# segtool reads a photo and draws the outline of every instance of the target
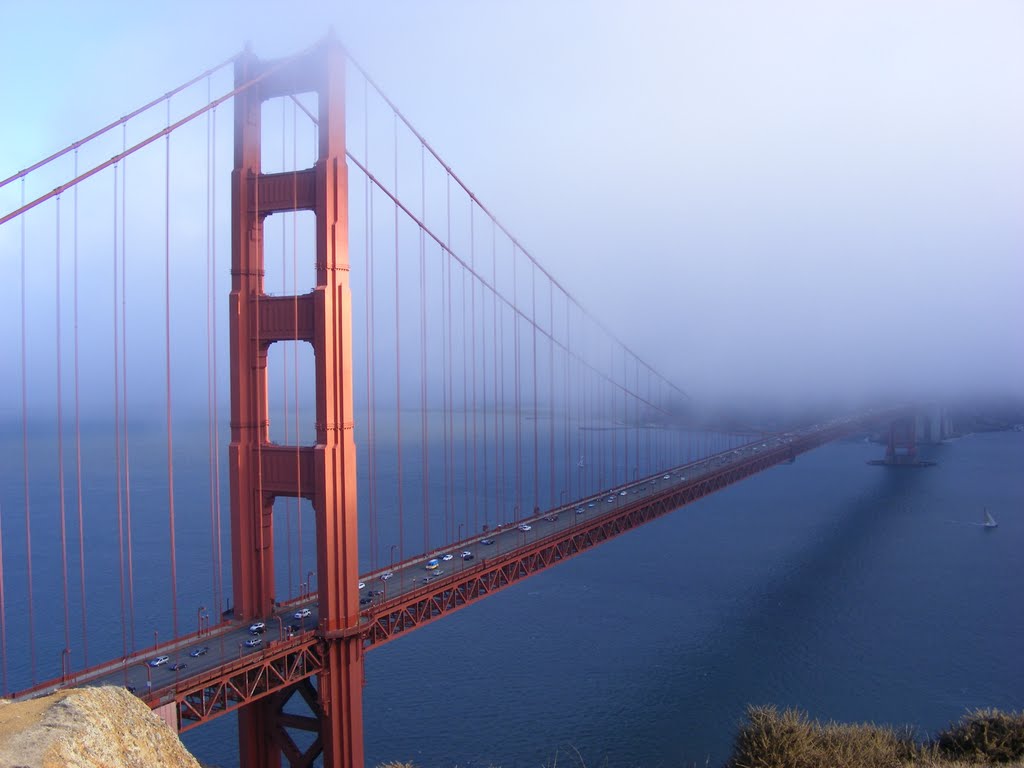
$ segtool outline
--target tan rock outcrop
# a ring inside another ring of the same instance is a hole
[[[200,768],[200,764],[184,747],[177,735],[137,697],[121,687],[96,687],[62,691],[48,696],[22,701],[0,700],[0,768]]]

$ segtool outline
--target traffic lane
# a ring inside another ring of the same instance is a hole
[[[438,550],[389,570],[373,572],[364,577],[365,589],[360,591],[361,598],[371,598],[361,606],[366,610],[381,602],[401,596],[420,588],[437,578],[460,572],[477,564],[481,559],[506,553],[553,531],[566,529],[578,523],[576,511],[580,509],[591,516],[605,512],[608,499],[617,507],[638,493],[653,495],[666,487],[648,479],[587,497],[575,504],[561,507],[518,521],[508,523],[483,533],[471,542],[463,541],[446,550]],[[446,554],[453,554],[453,560],[441,562],[436,570],[427,569],[426,564],[433,558],[441,559]],[[675,484],[686,480],[675,471],[667,473]],[[473,554],[473,560],[462,560],[461,554],[464,547]],[[699,470],[697,464],[687,468],[691,480]],[[524,523],[532,528],[524,532],[517,526]],[[704,462],[706,472],[710,472],[713,467]],[[548,517],[558,517],[556,521],[544,520]],[[484,544],[485,539],[493,543]]]
[[[310,616],[296,619],[293,614],[303,607],[294,605],[276,613],[269,619],[263,621],[266,630],[262,633],[253,633],[248,630],[256,621],[242,622],[221,631],[213,630],[172,651],[155,652],[151,655],[129,662],[125,666],[88,682],[89,685],[113,684],[131,686],[139,695],[186,683],[191,678],[246,656],[263,651],[272,640],[287,639],[289,626],[295,626],[300,632],[314,628],[316,624],[315,610],[310,609]],[[162,654],[169,657],[167,663],[154,667],[149,663]],[[244,642],[258,636],[262,642],[252,647],[246,646]],[[189,654],[197,648],[208,648],[206,653],[194,657]],[[185,665],[184,669],[174,670],[170,668],[177,663]]]
[[[668,486],[676,486],[698,479],[759,450],[784,444],[781,439],[770,439],[757,446],[747,446],[653,478],[648,478],[586,498],[577,503],[528,518],[518,524],[510,523],[488,532],[465,547],[436,552],[395,569],[389,579],[370,579],[359,595],[371,597],[371,602],[360,607],[365,609],[389,599],[410,593],[432,582],[476,566],[488,558],[506,554],[558,531],[565,531],[641,498],[663,493]],[[208,653],[198,658],[188,656],[188,651],[202,643],[174,652],[166,665],[146,671],[140,663],[133,664],[129,671],[130,684],[152,678],[154,689],[177,682],[245,656],[265,650],[269,638],[287,639],[291,628],[298,632],[314,628],[318,621],[312,597],[308,605],[296,604],[265,622],[265,631],[257,635],[250,633],[247,624],[241,624],[234,630],[210,639],[214,644]],[[263,641],[254,647],[247,647],[244,642],[258,636]],[[426,569],[426,563],[435,558],[440,561],[437,569]],[[175,672],[169,667],[177,662],[186,664],[186,669]],[[296,617],[295,612],[307,607],[310,615]],[[469,551],[474,556],[469,560],[463,559],[462,551]],[[518,527],[524,524],[531,527],[525,531]],[[453,555],[450,560],[443,560],[445,554]]]
[[[581,500],[578,504],[566,506],[528,518],[519,523],[504,524],[481,535],[468,550],[473,553],[473,560],[462,560],[461,549],[439,550],[410,563],[395,568],[388,579],[378,577],[367,582],[367,590],[373,593],[371,602],[366,604],[364,608],[410,593],[439,578],[459,573],[490,557],[498,556],[522,547],[554,532],[567,530],[585,522],[587,518],[593,518],[637,500],[637,496],[651,496],[664,491],[667,485],[680,485],[717,469],[712,462],[706,461],[687,468],[687,474],[675,470],[658,478],[649,478]],[[426,569],[426,563],[435,558],[440,560],[438,569]],[[453,560],[443,560],[444,554],[453,554]],[[523,531],[518,527],[523,524],[531,526],[529,530]],[[722,457],[721,465],[728,460]]]
[[[665,490],[667,484],[680,485],[688,479],[678,471],[666,474],[670,479],[636,481],[622,488],[589,497],[576,504],[539,514],[518,524],[510,523],[482,534],[468,550],[474,555],[472,560],[463,560],[461,547],[436,551],[422,558],[394,569],[388,579],[379,577],[366,582],[366,589],[371,601],[362,607],[369,609],[376,604],[413,592],[437,579],[459,573],[478,564],[489,557],[495,557],[520,548],[554,532],[567,530],[584,523],[588,517],[592,518],[637,500],[636,496],[652,496]],[[438,569],[427,569],[426,564],[432,559],[440,560]],[[699,472],[695,466],[688,469],[690,480]],[[518,527],[523,524],[529,525],[531,529],[524,531]],[[442,560],[446,553],[454,556],[448,561]],[[710,472],[713,467],[707,466],[704,471]],[[484,544],[484,539],[493,543]]]
[[[433,553],[396,569],[389,580],[369,579],[364,590],[360,590],[361,597],[373,591],[372,604],[362,605],[364,609],[388,599],[409,593],[435,580],[472,568],[487,558],[505,554],[558,531],[565,531],[628,503],[663,492],[667,486],[682,485],[717,471],[723,467],[760,450],[784,446],[791,438],[770,438],[757,445],[751,445],[657,476],[588,497],[576,503],[537,515],[520,522],[530,526],[530,530],[524,532],[515,524],[504,525],[481,536],[472,543],[462,542],[459,547]],[[272,639],[287,639],[290,627],[300,632],[315,628],[318,620],[314,596],[306,602],[294,604],[264,621],[265,631],[255,635],[247,630],[251,623],[240,623],[232,629],[197,637],[194,643],[168,653],[168,663],[157,667],[148,666],[153,657],[137,660],[90,683],[128,684],[141,694],[148,689],[147,682],[151,680],[153,691],[180,684],[191,678],[248,655],[262,652]],[[431,571],[424,567],[434,557],[441,559],[438,569]],[[197,657],[188,656],[197,647],[208,647],[207,653]],[[247,647],[244,642],[258,636],[262,641],[254,647]],[[462,558],[463,546],[474,555],[470,561]],[[308,607],[311,615],[296,617],[294,613]],[[171,666],[177,663],[186,664],[184,669],[172,670]],[[452,560],[444,561],[443,554],[452,554]],[[484,538],[494,542],[489,545],[482,544]]]

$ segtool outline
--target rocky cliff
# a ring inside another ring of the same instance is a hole
[[[200,768],[200,764],[183,746],[176,733],[154,714],[135,695],[120,687],[98,687],[63,691],[40,698],[14,702],[0,699],[0,768]]]

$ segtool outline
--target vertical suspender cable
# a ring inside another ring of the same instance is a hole
[[[67,655],[70,651],[70,620],[68,580],[67,545],[64,472],[63,459],[63,415],[62,392],[61,305],[61,229],[60,208],[61,196],[57,195],[55,207],[56,214],[55,281],[56,393],[57,437],[57,462],[59,505],[59,537],[61,553],[62,590],[64,614],[64,656],[62,656],[62,674],[66,671],[63,667]]]
[[[445,249],[441,248],[439,252],[440,292],[440,313],[442,329],[440,345],[441,349],[441,393],[442,407],[441,416],[443,439],[442,461],[443,491],[444,506],[443,511],[443,527],[445,538],[451,541],[455,536],[455,529],[452,523],[451,510],[452,506],[450,476],[450,431],[449,427],[450,401],[449,397],[450,365],[449,341],[450,337],[450,314],[448,310],[448,273],[451,256]]]
[[[634,467],[641,467],[640,455],[640,361],[633,355],[634,365],[634,382],[635,390],[633,395],[634,399]],[[650,474],[644,466],[644,471],[640,472],[641,476],[645,476]]]
[[[536,266],[531,261],[531,311],[530,320],[532,327],[532,362],[533,396],[533,501],[532,511],[537,512],[540,503],[539,488],[539,455],[538,410],[538,381],[537,358],[537,331],[538,321],[536,303]]]
[[[284,497],[285,513],[287,576],[287,595],[292,598],[293,577],[292,544],[292,506],[290,497]],[[282,390],[283,443],[288,444],[289,435],[288,368],[288,348],[283,346],[281,368]],[[287,225],[282,219],[281,238],[281,296],[287,295]],[[286,164],[286,101],[281,99],[281,171],[285,172]],[[293,163],[293,208],[292,215],[293,233],[295,229],[295,176]],[[296,469],[299,469],[299,454],[296,450]],[[296,108],[292,101],[293,127]],[[301,478],[301,472],[297,471],[296,477]],[[293,150],[296,139],[293,134]]]
[[[614,376],[614,354],[613,343],[609,338],[608,345],[608,353],[607,372],[605,378],[601,381],[602,395],[602,414],[606,420],[607,433],[610,439],[610,444],[606,446],[610,460],[610,478],[607,483],[602,482],[602,488],[616,485],[617,471],[617,436],[614,429],[614,423],[615,403],[611,383]]]
[[[122,656],[128,656],[128,641],[125,584],[124,511],[122,492],[121,428],[120,377],[119,363],[120,351],[120,333],[118,303],[118,236],[119,232],[118,215],[118,191],[117,166],[115,165],[113,191],[114,195],[113,216],[114,232],[112,253],[113,258],[113,349],[114,430],[116,501],[118,540],[119,574],[122,643]]]
[[[396,366],[395,371],[396,393],[395,397],[397,480],[396,484],[399,525],[399,559],[404,561],[404,512],[403,505],[402,468],[401,379],[400,285],[399,274],[400,269],[399,252],[399,209],[396,202],[394,206],[394,245],[395,285],[394,289],[395,305],[395,356]],[[398,180],[398,117],[396,112],[393,117],[394,137],[394,193],[397,200],[399,191]]]
[[[213,108],[211,129],[212,137],[211,165],[214,170],[211,176],[211,244],[211,294],[212,298],[211,315],[211,334],[213,341],[212,353],[213,407],[214,462],[215,542],[216,561],[215,574],[215,604],[218,618],[224,609],[223,594],[223,555],[221,533],[221,500],[219,462],[220,456],[218,387],[217,320],[217,269],[216,210],[217,192],[216,188],[217,168],[216,146],[217,128],[216,120],[217,109]]]
[[[374,351],[373,292],[373,241],[374,237],[373,216],[373,190],[369,177],[364,175],[365,203],[364,211],[365,223],[365,287],[366,339],[367,361],[366,365],[367,411],[367,461],[369,526],[371,546],[371,569],[375,569],[379,552],[378,525],[376,502],[375,445]],[[369,168],[368,85],[364,78],[364,106],[363,111],[364,161]]]
[[[522,461],[521,438],[520,366],[520,343],[518,301],[517,246],[513,243],[513,280],[514,284],[513,297],[514,360],[515,366],[514,374],[515,388],[515,403],[516,487],[514,510],[518,510],[522,503]]]
[[[121,332],[120,337],[122,349],[121,360],[121,398],[123,438],[121,442],[122,455],[124,466],[123,478],[124,486],[124,509],[127,556],[129,637],[131,648],[136,648],[135,632],[134,569],[131,480],[128,420],[128,384],[127,369],[128,365],[127,344],[127,244],[126,240],[127,226],[127,157],[122,162],[122,182],[121,195],[122,213],[120,222],[122,243],[121,252]],[[126,126],[123,126],[123,147],[127,147],[126,138]]]
[[[78,301],[79,294],[78,273],[78,186],[76,185],[73,195],[74,206],[73,227],[73,306],[74,381],[76,485],[79,549],[80,606],[83,650],[83,667],[88,667],[88,653],[85,562],[84,549],[84,532],[82,486],[80,399]],[[78,153],[76,149],[75,154],[75,176],[78,176]]]
[[[3,555],[2,518],[4,512],[0,504],[0,684],[2,684],[2,693],[5,698],[8,693],[7,662],[7,646],[4,578]]]
[[[493,492],[489,484],[490,470],[488,454],[489,450],[488,417],[488,343],[487,323],[489,316],[487,309],[487,302],[489,295],[493,301],[494,297],[481,280],[480,328],[480,351],[481,355],[480,366],[480,395],[482,406],[481,420],[482,426],[481,444],[482,448],[482,492],[483,500],[481,504],[484,525],[488,525],[489,517],[487,500],[493,497]]]
[[[561,502],[560,498],[555,492],[556,481],[555,460],[555,401],[554,394],[555,390],[554,369],[554,341],[555,337],[554,318],[554,294],[555,286],[549,283],[549,326],[550,338],[548,339],[549,357],[548,375],[549,379],[549,407],[550,411],[549,424],[549,454],[548,469],[550,481],[550,506],[554,506],[556,502]]]
[[[496,523],[500,517],[499,511],[504,492],[499,454],[499,439],[498,416],[499,403],[498,380],[499,371],[498,354],[499,350],[498,337],[498,280],[496,250],[496,241],[497,227],[492,217],[492,268],[494,291],[492,298],[493,315],[492,322],[493,395],[494,415],[495,465],[495,497]]]
[[[20,248],[21,253],[20,276],[21,356],[21,396],[24,509],[26,549],[27,592],[31,674],[32,684],[36,683],[36,653],[32,565],[30,500],[27,405],[27,375],[26,362],[27,358],[26,305],[26,289],[25,216],[21,215]],[[21,183],[21,205],[25,205],[25,181],[23,176]]]
[[[258,406],[258,422],[254,426],[257,431],[256,452],[256,474],[257,496],[259,500],[259,516],[257,552],[261,580],[263,576],[264,558],[268,550],[267,541],[267,528],[265,524],[265,501],[262,450],[268,439],[268,417],[266,399],[266,369],[264,360],[264,367],[259,371],[254,367],[249,368],[250,392],[262,392],[262,399]],[[263,224],[263,220],[258,213],[255,220],[258,234],[258,256],[260,271],[257,288],[254,292],[254,326],[253,339],[261,339],[261,317],[260,302],[266,290],[265,275],[265,242]],[[260,188],[259,179],[262,172],[261,158],[252,179],[254,191],[254,208],[257,212],[261,211]],[[257,608],[261,614],[267,609],[262,605]],[[311,579],[307,589],[312,592]]]
[[[454,329],[452,318],[452,305],[453,287],[451,270],[453,258],[449,251],[446,261],[447,293],[447,358],[446,365],[447,375],[448,462],[447,493],[450,503],[448,519],[450,527],[449,539],[454,538],[455,528],[456,504],[454,482],[455,473],[454,388],[454,360],[452,344]],[[450,174],[446,174],[447,244],[451,245],[451,225]]]
[[[167,447],[168,496],[169,514],[171,601],[172,605],[172,637],[178,638],[176,575],[175,510],[174,504],[173,451],[171,384],[170,309],[170,133],[165,138],[165,363]],[[168,99],[168,127],[170,124],[170,103]]]
[[[299,390],[298,340],[299,308],[297,289],[298,285],[298,254],[297,231],[298,218],[297,131],[297,102],[292,100],[292,166],[293,170],[292,181],[293,212],[292,217],[292,275],[293,313],[293,380],[294,406],[293,423],[297,482],[295,506],[298,546],[297,552],[298,568],[297,574],[301,579],[304,569],[302,523],[303,519],[301,469]],[[318,125],[313,123],[313,146],[318,146]],[[289,578],[289,594],[291,589],[291,583]],[[287,437],[287,423],[285,431]]]
[[[419,234],[420,322],[420,386],[421,444],[421,479],[424,539],[424,553],[430,550],[429,499],[428,483],[429,477],[428,442],[427,387],[427,309],[426,304],[427,300],[425,266],[425,233],[421,226]],[[426,222],[425,202],[426,198],[425,165],[425,148],[421,143],[421,221]]]
[[[218,580],[216,494],[215,489],[214,465],[217,446],[214,437],[213,401],[215,397],[215,382],[213,374],[214,340],[212,330],[213,305],[212,218],[212,146],[214,139],[212,128],[212,115],[208,111],[206,125],[207,132],[206,143],[206,294],[207,361],[208,462],[210,533],[211,566],[213,605],[216,614],[220,612],[217,585]],[[207,99],[211,101],[211,82],[207,77]]]
[[[466,528],[470,528],[469,522],[470,508],[470,492],[471,486],[469,478],[470,466],[470,442],[468,432],[469,419],[468,362],[470,353],[467,342],[469,335],[467,328],[467,316],[466,285],[468,277],[468,273],[465,267],[461,267],[460,272],[462,326],[460,336],[460,344],[462,352],[462,419],[463,449],[462,454],[463,476],[463,521]]]
[[[563,403],[564,415],[564,476],[563,480],[569,499],[577,499],[571,481],[575,475],[571,472],[572,456],[571,439],[572,435],[571,426],[571,408],[570,404],[571,378],[573,367],[572,349],[570,331],[570,305],[567,296],[563,290],[562,294],[566,297],[565,308],[565,342],[564,393]]]
[[[506,410],[505,387],[507,375],[505,368],[505,309],[503,305],[498,319],[500,324],[498,331],[500,340],[499,351],[501,362],[501,368],[500,372],[501,378],[499,401],[501,405],[500,438],[500,459],[501,473],[500,480],[501,486],[496,524],[502,522],[505,517],[506,494],[508,491],[506,445],[506,425],[507,417]]]
[[[206,127],[206,169],[205,190],[206,194],[205,251],[206,344],[207,412],[208,416],[207,433],[208,463],[207,469],[209,486],[208,493],[210,521],[210,548],[213,601],[213,607],[217,611],[216,588],[215,508],[213,469],[214,453],[216,449],[213,439],[212,408],[212,347],[211,324],[212,305],[211,286],[211,192],[210,188],[211,168],[211,116],[207,112]],[[211,95],[211,84],[207,78],[207,97],[209,102]],[[200,617],[199,630],[202,626]]]
[[[470,282],[470,356],[472,396],[471,400],[472,418],[472,467],[473,479],[472,484],[473,502],[472,506],[473,516],[473,523],[472,530],[475,534],[479,529],[478,508],[477,437],[477,380],[476,357],[477,327],[476,304],[476,278],[468,274]],[[471,270],[475,271],[475,218],[474,214],[475,206],[474,202],[470,198],[470,262]]]

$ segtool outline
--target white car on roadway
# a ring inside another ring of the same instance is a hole
[[[526,532],[531,530],[532,526],[528,524],[524,523],[521,524],[517,526],[520,531]]]
[[[302,608],[294,613],[294,619],[302,619],[311,616],[311,610],[308,608]]]
[[[380,579],[384,581],[388,580],[392,578],[394,574],[390,571],[384,572],[386,573],[381,574]]]
[[[169,656],[163,655],[164,656],[159,656],[153,659],[149,662],[149,666],[154,668],[165,665],[169,662]]]
[[[453,554],[449,553],[445,553],[441,558],[441,560],[445,561],[449,561],[453,559]]]

